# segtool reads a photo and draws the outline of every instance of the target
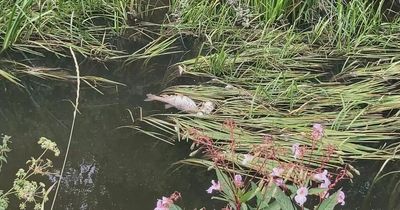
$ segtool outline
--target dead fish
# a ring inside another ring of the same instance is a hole
[[[201,106],[199,110],[203,113],[206,114],[211,114],[211,113],[215,108],[214,102],[213,104],[211,101],[207,101],[202,103],[201,102]]]
[[[158,101],[166,103],[165,106],[166,109],[173,107],[174,107],[179,110],[191,113],[196,113],[200,110],[199,109],[195,102],[190,98],[186,96],[182,95],[164,95],[158,96],[151,94],[147,94],[147,99],[146,97],[145,101]]]

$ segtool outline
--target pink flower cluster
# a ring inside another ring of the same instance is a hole
[[[303,157],[304,153],[303,149],[301,148],[299,143],[296,143],[292,145],[292,151],[294,159],[300,158]]]
[[[345,196],[345,195],[343,191],[339,190],[338,193],[338,195],[337,202],[341,204],[342,206],[345,205],[345,200],[344,202]]]
[[[211,180],[211,184],[213,184],[205,191],[210,194],[214,192],[212,191],[221,191],[221,185],[219,181]],[[234,185],[238,188],[242,188],[244,186],[244,182],[242,176],[240,175],[235,175],[233,181]]]
[[[328,177],[328,171],[326,170],[322,171],[324,172],[318,173],[313,175],[313,179],[319,182],[321,182],[320,186],[319,186],[320,188],[329,189],[329,187],[331,184],[331,182],[329,178]]]
[[[170,206],[174,203],[173,202],[170,198],[166,197],[163,196],[162,199],[158,199],[156,206],[154,210],[169,210]]]
[[[282,178],[278,178],[281,177],[284,171],[284,169],[280,167],[277,167],[273,168],[271,173],[269,174],[275,179],[273,180],[276,185],[282,187],[284,186],[284,180]]]
[[[234,178],[234,183],[237,188],[240,188],[244,186],[244,183],[242,179],[242,176],[238,175],[235,175]]]
[[[308,189],[305,187],[301,187],[297,190],[296,194],[295,198],[294,198],[296,202],[299,206],[303,206],[306,201],[307,201]],[[343,191],[339,190],[336,202],[341,204],[343,206],[345,203],[344,198],[345,200],[345,195]]]
[[[304,204],[307,200],[306,196],[308,195],[308,188],[304,187],[300,187],[297,191],[297,193],[294,199],[295,199],[296,203],[300,206],[303,206]]]
[[[179,192],[175,192],[171,194],[170,197],[164,197],[163,195],[162,199],[158,199],[155,207],[154,210],[169,210],[171,206],[172,206],[174,202],[181,198],[181,194]]]
[[[317,123],[315,124],[314,124],[312,129],[311,138],[314,140],[312,141],[317,141],[321,139],[322,138],[324,133],[324,129],[322,125]]]

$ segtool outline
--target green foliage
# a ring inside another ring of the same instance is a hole
[[[10,140],[11,136],[4,135],[2,138],[2,144],[0,146],[0,172],[1,172],[2,167],[4,163],[7,163],[7,152],[8,154],[11,150],[8,145],[12,142]]]
[[[286,195],[279,187],[274,184],[271,184],[271,186],[269,186],[273,188],[273,197],[277,200],[274,202],[277,202],[281,208],[281,209],[290,210],[295,210],[294,204],[292,202],[289,196]]]
[[[106,32],[110,34],[122,34],[127,19],[126,15],[127,1],[102,1],[98,0],[90,1],[49,1],[16,0],[16,2],[12,1],[2,1],[0,5],[4,10],[0,11],[0,30],[3,38],[0,43],[2,46],[0,53],[12,48],[26,52],[41,55],[37,49],[42,49],[62,56],[64,47],[73,46],[74,49],[80,52],[84,55],[94,55],[95,52],[100,56],[115,54],[112,49],[106,49],[103,34]],[[98,22],[104,22],[103,29],[99,28]]]
[[[318,208],[318,209],[325,210],[333,210],[334,208],[337,204],[337,200],[339,191],[331,195],[326,199],[322,202]]]
[[[50,170],[53,166],[52,161],[45,157],[47,151],[53,151],[55,156],[58,156],[60,152],[55,143],[45,137],[41,137],[38,143],[44,149],[43,153],[36,158],[32,158],[27,161],[27,170],[23,169],[19,169],[14,180],[12,188],[5,192],[1,190],[0,193],[0,210],[7,209],[9,204],[9,197],[13,195],[20,201],[19,208],[21,209],[25,209],[29,206],[32,206],[32,209],[39,210],[44,210],[44,203],[48,200],[48,196],[53,186],[48,187],[43,183],[32,180],[32,175],[38,175],[45,176],[51,174]],[[4,151],[9,152],[10,150],[7,145],[9,142],[10,136],[3,136],[3,144],[0,150],[0,155],[5,158],[6,156]]]
[[[169,208],[169,210],[181,210],[183,209],[178,206],[179,205],[172,204]]]
[[[218,191],[218,196],[214,196],[213,198],[225,202],[228,209],[253,210],[296,210],[298,205],[293,200],[296,194],[297,186],[294,184],[289,182],[280,187],[275,184],[272,178],[268,180],[261,180],[255,181],[250,179],[241,186],[236,185],[232,178],[232,174],[228,174],[219,169],[216,169],[216,173],[220,187],[220,191]],[[339,190],[333,194],[325,198],[321,199],[323,201],[319,203],[314,202],[313,204],[315,210],[333,210],[338,203],[338,198]],[[309,198],[313,196],[319,197],[321,192],[326,192],[328,189],[314,188],[310,188],[307,197]],[[172,203],[170,209],[180,209],[179,207]]]

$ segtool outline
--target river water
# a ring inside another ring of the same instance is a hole
[[[210,196],[205,193],[213,174],[205,171],[205,169],[172,164],[188,156],[188,143],[179,143],[175,146],[170,145],[136,132],[131,129],[119,129],[120,126],[132,125],[132,121],[128,109],[137,114],[138,107],[142,107],[144,114],[158,113],[162,107],[155,103],[143,101],[145,94],[151,92],[155,93],[161,89],[160,82],[167,66],[163,64],[144,67],[140,70],[131,66],[115,78],[127,86],[100,88],[104,95],[84,85],[81,92],[79,110],[69,155],[59,195],[56,204],[56,209],[114,209],[153,209],[158,198],[169,195],[175,191],[181,192],[183,197],[181,204],[190,209],[209,203]],[[75,101],[75,84],[67,83],[32,80],[25,83],[27,90],[8,85],[2,87],[0,109],[0,132],[12,136],[12,151],[9,155],[9,162],[3,168],[0,178],[0,187],[4,189],[10,186],[17,170],[25,166],[25,162],[32,156],[39,155],[41,151],[36,142],[42,135],[56,142],[62,151],[59,158],[52,158],[55,164],[55,170],[60,168],[68,139],[72,118],[73,107],[70,101]],[[95,68],[103,68],[89,62],[81,64],[81,70],[83,74],[89,72]],[[152,68],[152,73],[144,77],[142,73],[147,68]],[[54,181],[54,177],[47,177],[47,184]],[[10,209],[17,209],[14,201]],[[107,72],[105,67],[99,71]]]

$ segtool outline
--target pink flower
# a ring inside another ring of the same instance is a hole
[[[234,182],[235,186],[239,188],[243,187],[244,183],[242,180],[242,176],[240,175],[235,175],[234,178]]]
[[[292,152],[294,156],[295,159],[299,158],[302,154],[301,147],[300,149],[300,144],[298,143],[296,143],[292,145]]]
[[[320,188],[324,188],[329,189],[329,187],[331,184],[331,182],[328,177],[328,172],[329,171],[325,170],[321,173],[318,173],[313,175],[313,179],[317,181],[321,182],[320,187]]]
[[[325,179],[324,179],[322,183],[321,183],[319,187],[325,189],[329,189],[330,185],[331,185],[331,181],[327,178]]]
[[[326,179],[327,179],[328,172],[329,171],[325,170],[321,173],[318,173],[313,175],[313,179],[314,179],[321,182],[325,180]]]
[[[271,173],[269,174],[272,176],[277,177],[281,176],[284,171],[284,169],[279,167],[274,167],[276,168],[273,168]]]
[[[215,182],[214,180],[211,181],[212,185],[206,190],[207,192],[207,193],[211,194],[213,190],[220,191],[221,189],[221,187],[219,181]]]
[[[339,204],[340,202],[342,206],[345,205],[345,200],[344,202],[345,196],[345,195],[343,191],[339,190],[338,193],[337,201]]]
[[[281,178],[276,178],[278,179],[274,179],[274,183],[278,186],[279,186],[279,187],[284,185],[284,180]]]
[[[170,205],[174,204],[172,203],[174,202],[170,199],[166,197],[162,197],[162,199],[158,199],[156,206],[154,210],[169,210]]]
[[[320,140],[323,136],[323,134],[324,130],[322,125],[317,123],[318,124],[314,124],[312,129],[311,138],[315,141]]]
[[[305,187],[300,187],[297,191],[297,193],[294,199],[295,199],[296,203],[300,206],[304,206],[303,205],[306,201],[307,200],[306,196],[308,195],[308,189]]]
[[[162,200],[162,204],[168,206],[168,207],[173,204],[173,201],[168,197],[164,197],[163,195]]]

